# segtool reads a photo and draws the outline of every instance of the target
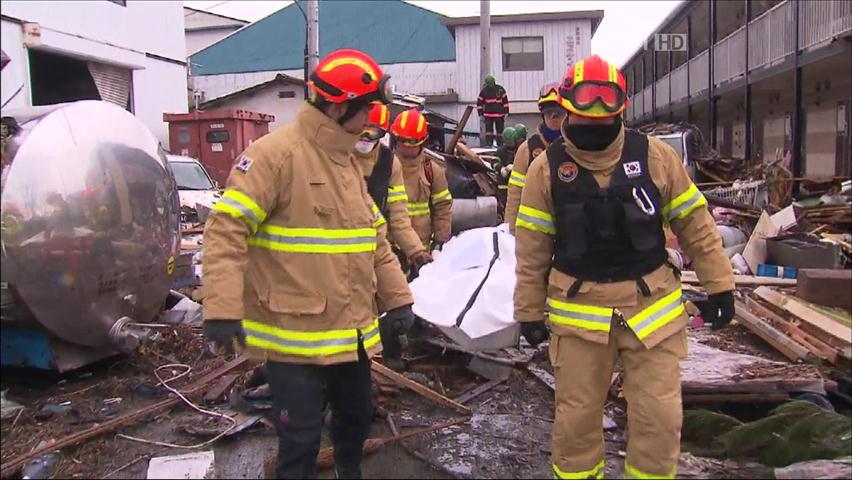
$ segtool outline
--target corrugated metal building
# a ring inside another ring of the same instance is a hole
[[[747,159],[751,164],[774,158],[776,149],[792,151],[794,175],[852,175],[852,16],[852,3],[847,0],[748,0],[740,2],[684,1],[654,32],[687,34],[684,51],[656,51],[651,46],[651,37],[622,67],[632,99],[624,117],[629,125],[640,125],[654,121],[688,121],[700,127],[705,137],[724,156]]]
[[[479,17],[450,18],[398,0],[371,1],[320,2],[320,56],[340,48],[355,48],[367,52],[381,64],[396,91],[424,96],[430,109],[456,119],[460,118],[466,104],[475,104],[482,82],[479,73]],[[507,90],[510,99],[511,121],[535,125],[538,121],[535,99],[542,84],[560,80],[569,63],[590,53],[592,36],[603,17],[603,11],[586,11],[492,16],[491,47],[493,74]],[[190,57],[191,87],[201,94],[204,102],[270,81],[279,73],[303,79],[305,20],[297,5],[293,4],[236,32]],[[465,130],[477,131],[476,122],[470,122]]]
[[[186,55],[187,57],[220,40],[248,24],[250,22],[187,7],[184,7],[184,27],[186,42]]]

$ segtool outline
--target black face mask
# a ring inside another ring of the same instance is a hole
[[[622,125],[622,121],[619,115],[612,124],[584,125],[574,125],[566,123],[565,130],[565,134],[568,140],[581,150],[588,151],[602,151],[612,143],[618,135]]]

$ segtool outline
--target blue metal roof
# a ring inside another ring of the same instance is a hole
[[[326,1],[319,1],[320,36],[320,56],[341,48],[353,48],[369,53],[379,64],[449,61],[455,61],[455,45],[453,36],[443,24],[441,15],[398,0],[360,1]],[[305,37],[305,19],[297,5],[292,4],[269,16],[247,26],[228,37],[190,56],[192,75],[204,75],[297,69],[303,68]]]

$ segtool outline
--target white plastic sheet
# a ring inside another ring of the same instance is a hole
[[[418,316],[437,326],[444,327],[455,327],[457,320],[480,285],[483,284],[470,309],[465,312],[459,328],[473,340],[516,325],[513,318],[513,294],[515,283],[515,239],[508,231],[508,226],[504,224],[497,227],[480,228],[466,231],[453,238],[444,245],[442,253],[434,262],[423,267],[418,278],[410,284],[415,300],[414,311]],[[495,254],[494,233],[497,233],[497,248],[499,255],[489,273],[489,266]]]

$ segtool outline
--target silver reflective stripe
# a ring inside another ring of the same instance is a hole
[[[681,306],[682,302],[681,297],[677,297],[673,302],[667,305],[659,311],[651,315],[643,321],[636,325],[632,327],[634,332],[640,332],[649,325],[655,321],[661,318],[667,314],[675,310]]]
[[[550,307],[550,311],[558,316],[589,321],[597,323],[610,324],[611,322],[611,316],[602,316],[593,314],[576,312],[557,308],[551,305]]]
[[[255,234],[255,237],[278,243],[287,244],[333,245],[351,245],[371,243],[375,243],[375,237],[332,238],[328,238],[296,236],[281,236],[261,231]]]
[[[697,191],[683,203],[671,211],[670,211],[668,215],[668,219],[672,219],[677,218],[678,215],[685,210],[686,210],[693,206],[700,201],[702,195],[700,191]]]
[[[224,196],[218,200],[220,202],[230,206],[240,211],[243,215],[247,217],[256,224],[260,224],[260,221],[253,211],[242,204],[233,199]]]
[[[552,222],[531,216],[524,213],[518,212],[518,218],[533,224],[546,228],[550,229],[554,228],[554,224]]]
[[[407,195],[405,191],[401,191],[397,192],[389,192],[388,197],[389,198],[404,197],[408,196]]]

